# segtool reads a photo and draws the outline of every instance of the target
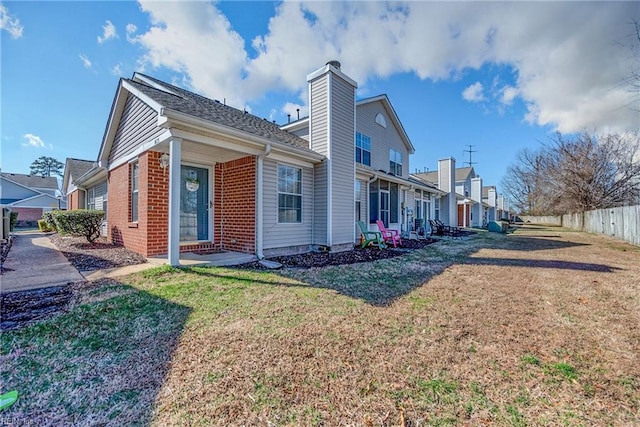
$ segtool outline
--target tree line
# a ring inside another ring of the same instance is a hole
[[[640,138],[638,134],[609,134],[598,136],[585,132],[576,135],[564,135],[557,133],[537,149],[526,148],[519,151],[514,161],[508,168],[501,182],[504,192],[510,200],[512,205],[520,214],[537,215],[553,215],[640,204]]]

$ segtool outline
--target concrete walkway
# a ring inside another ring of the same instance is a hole
[[[167,258],[162,256],[149,258],[147,263],[142,264],[91,271],[81,273],[72,266],[66,258],[43,232],[16,232],[14,243],[4,264],[5,270],[4,274],[0,276],[0,293],[31,290],[83,281],[92,281],[105,278],[114,278],[150,269],[167,263]],[[180,254],[180,266],[227,266],[240,264],[257,260],[254,255],[232,252],[224,252],[207,255],[200,255],[189,253]]]
[[[43,232],[21,232],[16,233],[12,247],[4,264],[5,271],[0,277],[0,293],[29,290],[61,285],[85,280],[81,274],[72,266],[66,258],[55,246]]]

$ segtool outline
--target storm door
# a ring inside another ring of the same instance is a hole
[[[180,202],[180,241],[184,242],[209,240],[209,169],[185,165],[181,165]]]

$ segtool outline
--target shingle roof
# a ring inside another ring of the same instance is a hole
[[[46,177],[34,175],[30,175],[9,173],[1,173],[1,176],[14,182],[29,188],[37,188],[58,189],[58,182],[56,177]]]
[[[494,189],[495,191],[496,187],[494,186],[483,186],[482,189],[482,196],[483,198],[487,198],[490,189]]]
[[[86,160],[71,158],[67,158],[65,168],[73,179],[77,179],[93,168],[96,162]]]
[[[413,175],[420,180],[428,182],[433,184],[437,186],[438,182],[438,171],[429,171],[431,172],[426,172],[414,173]]]
[[[456,182],[460,181],[464,181],[468,178],[470,173],[473,171],[473,175],[472,178],[475,177],[475,172],[473,168],[474,167],[463,167],[461,168],[456,168],[455,175]]]
[[[141,75],[146,79],[150,80],[167,89],[164,91],[135,80],[127,79],[127,82],[146,95],[166,108],[242,131],[277,142],[284,143],[299,148],[309,150],[307,141],[282,129],[276,124],[219,102],[196,94],[145,75]]]

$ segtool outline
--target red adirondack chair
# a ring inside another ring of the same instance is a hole
[[[394,247],[398,247],[396,243],[402,245],[401,238],[397,230],[387,229],[384,224],[381,220],[377,220],[376,222],[384,240],[387,242],[392,243]]]

